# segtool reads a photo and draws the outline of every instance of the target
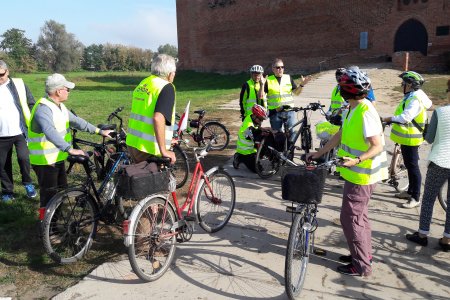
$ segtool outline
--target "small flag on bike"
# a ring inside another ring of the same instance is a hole
[[[181,117],[178,126],[179,127],[178,131],[180,132],[186,129],[187,127],[188,115],[189,113],[190,101],[189,101],[186,107],[184,112]]]

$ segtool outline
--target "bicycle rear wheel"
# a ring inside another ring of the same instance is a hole
[[[442,207],[445,211],[447,210],[448,200],[448,181],[446,181],[443,186],[442,186],[440,191],[438,195],[438,199]]]
[[[203,144],[206,144],[212,141],[212,150],[221,150],[225,149],[228,145],[230,140],[228,131],[224,125],[218,122],[214,121],[209,121],[211,122],[206,122],[200,131],[200,134]]]
[[[408,189],[409,183],[408,173],[406,167],[404,163],[402,154],[400,153],[396,156],[394,164],[394,178],[393,182],[394,184],[394,188],[399,192],[401,192]]]
[[[189,174],[189,166],[188,159],[186,154],[178,144],[173,145],[173,153],[174,151],[176,157],[176,161],[171,171],[174,176],[176,180],[176,189],[180,188],[184,186],[188,178]]]
[[[264,138],[261,141],[257,151],[256,158],[256,171],[259,176],[264,179],[269,178],[278,172],[280,168],[281,162],[272,152],[266,145],[268,139]]]
[[[139,204],[134,208],[139,210],[136,216],[136,220],[130,220],[130,224],[134,224],[129,233],[132,237],[131,243],[128,249],[129,260],[133,270],[139,278],[145,281],[154,281],[160,278],[168,269],[174,257],[176,246],[176,236],[171,232],[171,228],[176,221],[175,213],[169,205],[166,206],[166,199],[160,197],[156,197],[144,203],[144,205]]]
[[[44,247],[46,252],[55,262],[63,264],[72,263],[77,261],[83,257],[89,249],[95,236],[98,221],[94,218],[97,214],[97,208],[90,194],[85,191],[77,189],[69,189],[55,195],[47,206],[42,226]]]
[[[306,273],[309,260],[309,254],[311,239],[311,235],[309,231],[303,228],[305,221],[305,210],[301,213],[296,214],[290,230],[287,247],[285,266],[285,289],[289,299],[294,299],[300,295],[306,277]]]
[[[234,182],[230,175],[223,170],[217,169],[211,174],[207,176],[209,184],[203,178],[200,184],[200,187],[196,196],[196,208],[199,225],[206,231],[210,233],[219,231],[227,224],[234,210],[236,194]]]

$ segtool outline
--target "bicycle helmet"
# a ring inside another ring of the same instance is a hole
[[[266,110],[263,106],[256,104],[252,107],[252,114],[255,116],[264,120],[267,119],[268,115]]]
[[[368,93],[371,87],[371,81],[367,74],[359,70],[358,71],[354,70],[347,69],[342,76],[338,79],[338,83],[342,91],[344,91],[350,94],[358,96],[363,94]]]
[[[262,66],[258,65],[253,65],[250,69],[250,73],[264,73],[264,70]]]
[[[407,71],[402,73],[398,76],[406,83],[407,83],[411,84],[413,89],[417,90],[418,89],[422,86],[424,82],[424,78],[418,73],[413,71]]]

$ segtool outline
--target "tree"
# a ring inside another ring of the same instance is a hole
[[[168,44],[164,44],[166,45],[160,45],[158,48],[158,54],[167,54],[175,58],[179,57],[178,56],[178,50],[176,46]]]
[[[102,71],[106,69],[103,59],[103,46],[102,44],[96,45],[97,44],[93,44],[89,46],[85,48],[84,47],[83,53],[82,68],[86,70]]]
[[[53,20],[45,21],[45,25],[41,28],[41,32],[37,44],[37,52],[38,58],[45,69],[58,72],[65,72],[75,70],[80,68],[80,63],[82,56],[83,44],[76,39],[74,34],[66,32],[65,25],[60,24]]]
[[[15,66],[14,70],[21,72],[30,72],[36,69],[36,63],[32,56],[32,51],[33,45],[31,40],[24,36],[25,31],[13,28],[8,30],[0,36],[4,39],[0,44],[0,48],[5,52],[8,58],[8,63]]]

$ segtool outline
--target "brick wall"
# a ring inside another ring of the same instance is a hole
[[[436,26],[450,25],[450,0],[341,0],[194,0],[177,0],[178,41],[180,68],[200,71],[229,72],[239,72],[246,71],[250,65],[257,64],[267,67],[276,56],[284,60],[288,73],[308,72],[337,67],[347,64],[395,59],[393,51],[396,32],[400,25],[411,18],[418,20],[425,26],[428,36],[428,55],[421,58],[421,66],[426,69],[432,64],[439,63],[443,53],[450,50],[450,36],[436,36]],[[360,32],[368,32],[368,48],[364,50],[359,49]],[[427,64],[427,59],[433,63]]]

